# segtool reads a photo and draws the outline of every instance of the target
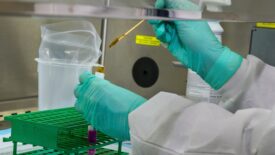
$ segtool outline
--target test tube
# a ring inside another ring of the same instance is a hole
[[[94,144],[92,143],[96,143],[96,130],[94,130],[94,128],[92,126],[88,126],[88,142]],[[89,150],[88,151],[88,155],[95,155],[96,154],[96,150],[95,149],[91,149]]]

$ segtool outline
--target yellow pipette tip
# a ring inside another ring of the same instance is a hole
[[[119,38],[115,38],[117,39],[113,40],[109,46],[109,48],[112,48],[114,46],[119,42]]]
[[[122,35],[119,37],[118,37],[112,41],[110,45],[109,44],[109,48],[111,48],[117,44],[118,42],[124,38],[134,30],[142,24],[145,20],[142,20],[134,26]]]

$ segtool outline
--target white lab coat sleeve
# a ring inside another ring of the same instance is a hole
[[[133,145],[132,152],[133,155],[257,155],[275,155],[275,147],[273,146],[275,143],[275,111],[262,109],[254,109],[240,110],[234,114],[217,105],[208,103],[194,103],[191,101],[175,94],[161,92],[146,102],[145,104],[138,108],[129,115],[129,123],[131,136],[131,140]]]
[[[275,67],[266,64],[258,58],[249,54],[248,58],[243,60],[241,66],[231,79],[222,87],[219,91],[222,96],[222,100],[220,104],[221,105],[232,112],[234,112],[239,109],[254,108],[264,108],[268,109],[272,108],[275,103]]]

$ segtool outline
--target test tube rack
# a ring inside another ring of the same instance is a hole
[[[4,138],[3,141],[8,142],[13,142],[13,155],[17,155],[17,143],[30,144],[34,146],[41,146],[44,148],[39,150],[28,152],[22,154],[35,155],[50,154],[55,155],[64,154],[68,154],[72,155],[77,154],[87,154],[87,151],[91,149],[96,149],[97,155],[114,155],[116,154],[121,155],[125,155],[125,153],[121,152],[122,142],[108,136],[100,132],[97,132],[97,139],[96,143],[92,144],[88,143],[88,124],[80,113],[75,110],[75,108],[65,108],[63,109],[49,110],[9,116],[3,118],[11,123],[11,136],[8,138]],[[118,147],[117,151],[114,151],[102,148],[103,147],[114,143],[118,143]]]

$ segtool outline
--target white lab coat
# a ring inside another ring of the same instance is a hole
[[[221,106],[209,103],[196,103],[183,97],[174,94],[162,92],[158,94],[149,100],[145,104],[134,111],[130,114],[129,119],[130,129],[134,155],[275,155],[275,108],[272,107],[275,105],[275,68],[270,66],[253,56],[248,56],[234,76],[219,90],[223,96]],[[225,110],[222,106],[234,112],[234,113]]]

